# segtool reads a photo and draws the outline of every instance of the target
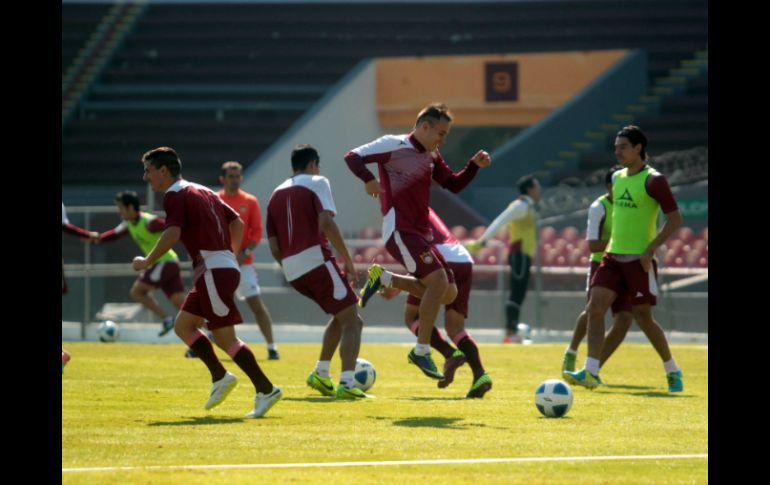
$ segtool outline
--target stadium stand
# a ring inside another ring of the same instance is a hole
[[[183,10],[168,5],[150,4],[89,89],[77,112],[62,129],[63,185],[113,185],[141,189],[135,174],[125,169],[126,164],[137,160],[144,150],[159,145],[174,145],[182,155],[188,178],[216,186],[216,172],[210,169],[226,159],[236,159],[247,165],[253,161],[337,81],[364,57],[441,54],[462,54],[636,48],[645,49],[648,54],[648,73],[651,80],[664,76],[707,47],[708,2],[704,0],[652,1],[641,3],[622,3],[605,0],[450,4],[409,4],[410,15],[405,16],[402,9],[386,4],[323,4],[307,10],[301,5],[239,4],[189,5]],[[63,5],[63,31],[67,38],[63,54],[63,70],[82,38],[66,32],[88,30],[103,13],[104,5]],[[682,116],[695,101],[671,99],[665,108]],[[688,86],[693,93],[707,89],[700,80]]]

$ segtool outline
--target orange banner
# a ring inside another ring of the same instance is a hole
[[[413,126],[418,111],[430,102],[443,101],[455,115],[455,126],[530,126],[569,100],[626,54],[626,50],[599,51],[521,54],[392,58],[377,60],[377,107],[380,125],[384,128],[404,128]]]

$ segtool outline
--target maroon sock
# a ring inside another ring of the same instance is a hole
[[[472,369],[474,382],[483,375],[485,371],[481,361],[477,345],[470,335],[466,331],[462,331],[453,338],[453,339],[457,346],[466,356],[466,360],[471,368]]]
[[[263,372],[258,364],[254,355],[247,345],[239,340],[237,340],[228,351],[228,355],[230,355],[235,363],[244,371],[251,380],[256,390],[265,394],[272,392],[273,387],[272,383]]]
[[[213,347],[209,339],[204,334],[197,330],[197,334],[190,338],[196,339],[189,346],[206,366],[210,372],[212,377],[212,382],[218,381],[226,375],[226,370],[222,365],[216,355]]]
[[[440,353],[447,359],[451,357],[455,350],[443,337],[440,331],[434,326],[431,333],[430,341],[430,345]],[[412,333],[417,337],[420,321],[416,320],[412,324],[411,329]]]

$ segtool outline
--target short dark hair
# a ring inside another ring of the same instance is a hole
[[[633,146],[641,144],[642,148],[640,152],[640,156],[642,160],[647,160],[647,156],[646,149],[648,141],[646,136],[638,126],[633,125],[629,125],[624,127],[617,133],[616,137],[624,137],[628,139]]]
[[[320,156],[315,148],[308,144],[298,144],[293,150],[291,156],[292,169],[296,172],[305,170],[310,162],[315,160],[317,164],[320,164]]]
[[[242,166],[239,162],[235,161],[227,161],[222,164],[221,169],[221,175],[224,176],[226,175],[227,171],[232,169],[236,169],[242,172],[243,167]]]
[[[147,152],[143,155],[142,162],[147,161],[157,169],[159,169],[163,166],[166,166],[173,177],[178,176],[181,172],[181,160],[175,150],[169,147],[160,147]]]
[[[133,206],[136,211],[140,211],[140,200],[136,192],[130,191],[123,191],[116,194],[114,201],[121,203],[124,207]]]
[[[609,185],[612,183],[612,179],[613,175],[616,171],[621,170],[623,167],[617,164],[613,166],[606,172],[605,177],[605,185]]]
[[[517,185],[519,190],[521,194],[527,194],[528,189],[534,186],[536,180],[532,174],[527,175],[523,176],[517,181]]]
[[[447,106],[442,103],[432,103],[421,110],[418,115],[415,124],[416,128],[426,120],[432,127],[441,120],[444,119],[450,122],[453,121],[452,115]]]

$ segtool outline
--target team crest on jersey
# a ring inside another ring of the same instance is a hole
[[[634,202],[628,189],[626,189],[622,195],[618,200],[616,204],[619,206],[624,207],[633,208],[637,208],[637,206]]]
[[[433,257],[430,251],[426,251],[420,255],[420,259],[426,264],[431,264],[433,261]]]
[[[241,205],[240,208],[240,212],[242,213],[246,213],[247,211],[247,206],[245,205]]]

